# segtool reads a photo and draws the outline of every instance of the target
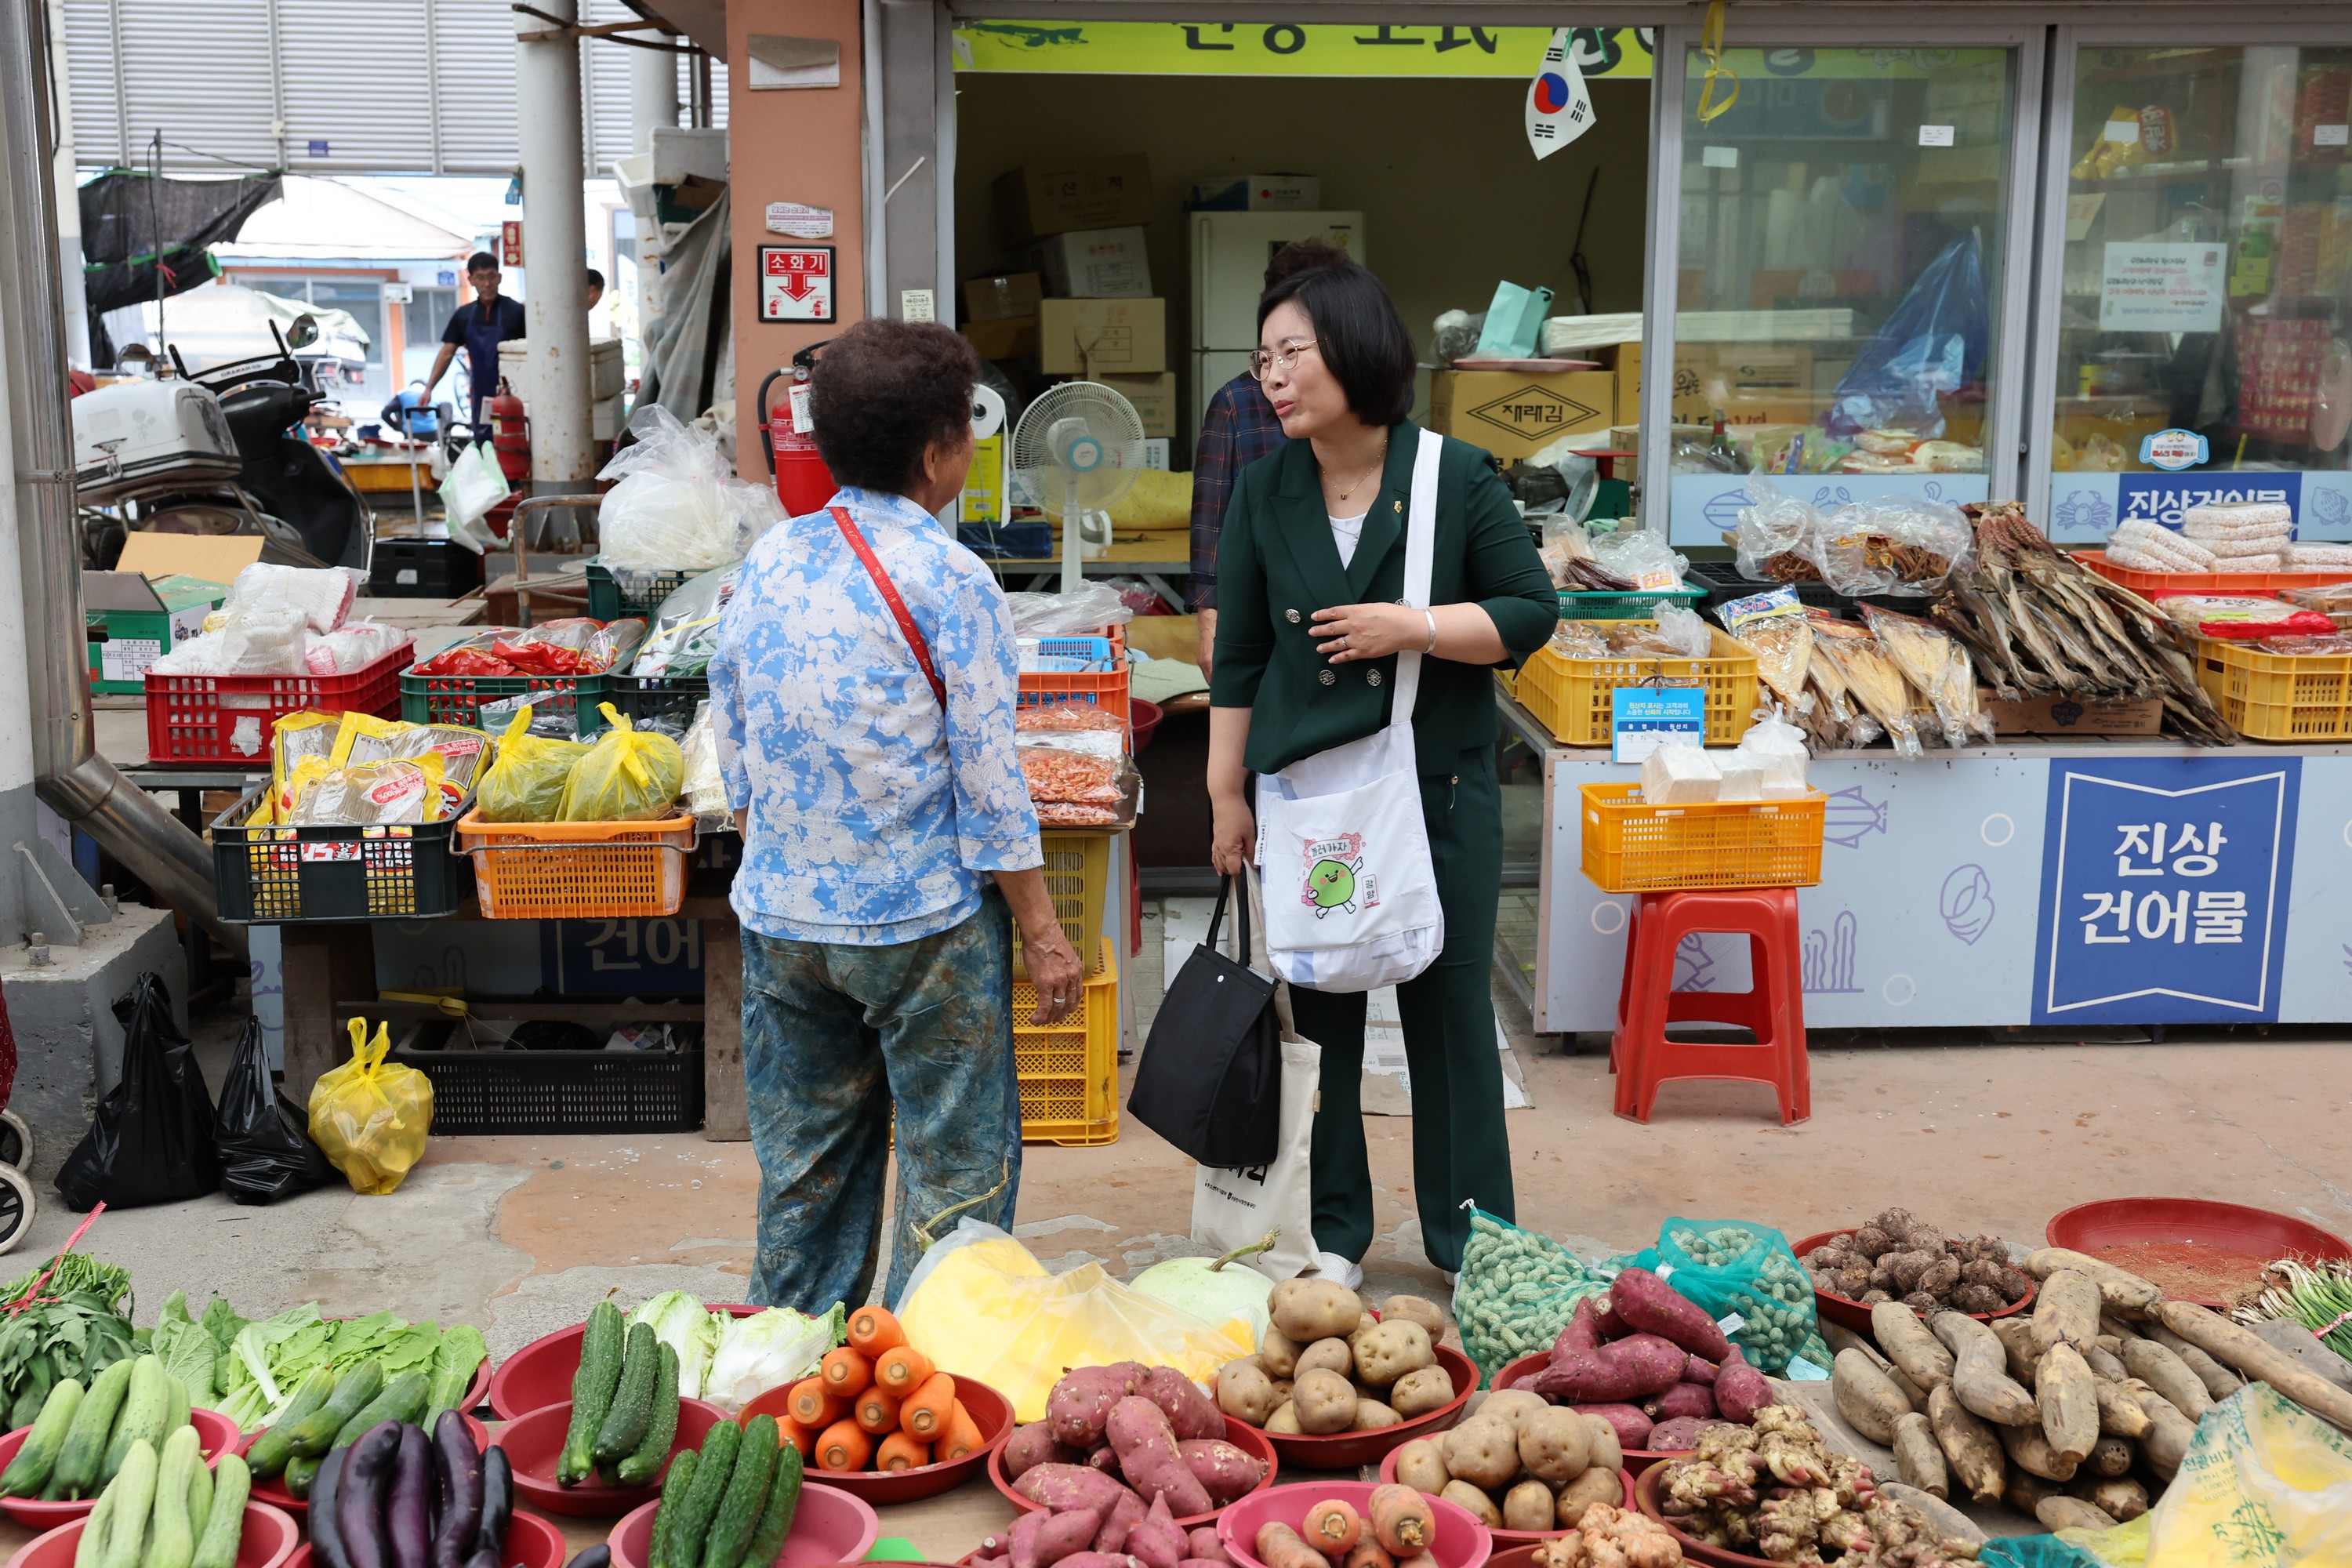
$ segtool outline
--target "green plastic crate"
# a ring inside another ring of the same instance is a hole
[[[532,695],[534,709],[543,708],[576,715],[577,731],[583,736],[601,731],[605,723],[598,706],[604,697],[606,678],[603,675],[567,678],[524,676],[504,677],[404,674],[400,678],[402,720],[411,723],[439,723],[479,727],[479,710],[484,703],[526,694]]]
[[[608,568],[593,557],[583,566],[588,590],[588,616],[605,622],[626,617],[652,618],[665,599],[700,572]]]
[[[1692,608],[1706,596],[1706,590],[1687,588],[1673,590],[1646,590],[1623,593],[1559,591],[1559,616],[1571,620],[1654,619],[1657,606],[1667,602]]]

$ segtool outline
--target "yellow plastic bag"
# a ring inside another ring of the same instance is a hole
[[[656,731],[639,731],[609,703],[600,705],[608,727],[572,769],[562,795],[557,819],[569,822],[657,821],[671,815],[683,784],[684,759],[677,741]]]
[[[430,1079],[415,1068],[383,1062],[389,1048],[387,1026],[379,1023],[373,1042],[368,1041],[365,1020],[355,1018],[349,1023],[352,1059],[321,1076],[312,1087],[308,1104],[310,1134],[357,1193],[370,1196],[392,1194],[425,1152],[433,1112],[433,1090]]]
[[[1048,1394],[1066,1368],[1129,1361],[1176,1367],[1198,1382],[1209,1383],[1225,1362],[1251,1354],[1255,1342],[1245,1321],[1216,1326],[1131,1289],[1092,1262],[1055,1277],[1017,1241],[998,1227],[966,1219],[928,1251],[911,1276],[898,1314],[910,1344],[934,1362],[989,1384],[1012,1400],[1018,1422],[1044,1419]]]
[[[496,761],[480,781],[476,804],[483,821],[490,823],[546,823],[557,821],[571,773],[592,749],[587,743],[530,735],[531,707],[520,707],[498,745]]]

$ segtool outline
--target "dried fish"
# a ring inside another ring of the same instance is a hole
[[[1862,608],[1865,623],[1880,646],[1927,701],[1948,743],[1958,749],[1981,737],[1973,671],[1966,649],[1945,631],[1928,622],[1865,604]]]
[[[1855,700],[1884,727],[1897,754],[1914,758],[1925,753],[1911,715],[1911,692],[1901,670],[1864,627],[1843,622],[1816,621],[1815,656],[1828,659]]]

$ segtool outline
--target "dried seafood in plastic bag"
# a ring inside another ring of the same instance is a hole
[[[1969,744],[1983,716],[1978,712],[1973,669],[1965,647],[1943,629],[1925,620],[1865,605],[1862,608],[1864,622],[1878,643],[1932,708],[1948,743],[1956,748]]]
[[[1727,632],[1756,658],[1760,679],[1795,712],[1801,713],[1810,708],[1813,700],[1805,690],[1813,639],[1811,623],[1792,589],[1784,588],[1730,601],[1717,607],[1716,615]]]
[[[1549,645],[1554,653],[1565,658],[1599,659],[1612,657],[1609,640],[1594,623],[1580,621],[1560,621],[1549,639]]]
[[[1752,579],[1789,583],[1822,580],[1813,555],[1822,522],[1821,513],[1811,504],[1785,493],[1760,476],[1750,475],[1745,486],[1750,503],[1736,512],[1735,563],[1742,575]]]
[[[1897,753],[1910,758],[1925,754],[1911,712],[1911,691],[1902,670],[1864,627],[1848,622],[1814,618],[1814,657],[1828,659],[1853,700],[1882,726]]]
[[[2253,645],[2263,652],[2286,656],[2330,656],[2352,654],[2352,637],[2340,634],[2326,634],[2263,637]]]
[[[1685,606],[1664,602],[1656,609],[1658,635],[1676,647],[1681,657],[1697,658],[1708,657],[1713,651],[1713,641],[1708,628],[1697,614]]]
[[[1681,647],[1669,638],[1652,622],[1629,622],[1610,624],[1607,635],[1610,657],[1619,658],[1681,658],[1688,657]]]
[[[1074,804],[1116,806],[1123,797],[1114,761],[1049,748],[1027,748],[1018,753],[1032,800],[1040,803]]]

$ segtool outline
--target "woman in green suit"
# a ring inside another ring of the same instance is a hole
[[[1307,270],[1269,289],[1260,301],[1260,346],[1251,363],[1290,443],[1242,472],[1232,492],[1218,557],[1220,611],[1213,666],[1208,784],[1213,809],[1213,862],[1221,873],[1237,872],[1255,856],[1255,821],[1245,781],[1384,728],[1398,653],[1425,654],[1412,721],[1423,812],[1444,924],[1444,948],[1433,966],[1398,987],[1414,1105],[1414,1185],[1425,1253],[1444,1271],[1459,1270],[1468,1201],[1508,1219],[1515,1212],[1490,984],[1502,842],[1492,668],[1516,665],[1545,643],[1558,619],[1555,589],[1488,454],[1451,438],[1442,443],[1429,610],[1402,605],[1407,514],[1420,431],[1406,417],[1412,401],[1413,343],[1388,292],[1370,271],[1354,268]],[[1292,988],[1298,1032],[1322,1047],[1320,1095],[1312,1139],[1315,1246],[1353,1268],[1373,1240],[1374,1211],[1359,1099],[1367,996]]]

